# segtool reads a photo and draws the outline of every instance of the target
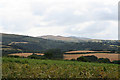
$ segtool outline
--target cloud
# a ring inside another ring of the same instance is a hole
[[[60,35],[64,35],[64,30],[67,30],[65,28],[67,27],[60,27],[50,26],[48,27],[38,27],[34,28],[34,27],[26,31],[26,33],[27,35],[36,36],[49,35],[57,35],[55,36]]]
[[[92,1],[86,0],[61,0],[36,0],[0,0],[0,31],[3,32],[9,33],[26,34],[33,36],[47,35],[51,34],[56,35],[70,36],[72,35],[82,37],[98,38],[105,39],[117,39],[117,25],[118,7],[117,9],[118,0],[90,0]],[[108,35],[110,36],[105,36]]]
[[[87,22],[76,25],[75,24],[73,28],[72,25],[70,29],[69,27],[66,32],[70,34],[69,35],[75,36],[76,34],[79,38],[79,36],[84,37],[89,36],[87,37],[92,38],[96,39],[94,38],[101,39],[118,39],[118,28],[117,24],[119,24],[115,21],[103,21],[99,22],[101,21],[97,22],[95,21],[93,22]]]

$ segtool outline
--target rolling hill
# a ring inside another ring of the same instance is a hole
[[[82,42],[90,40],[89,38],[80,38],[72,36],[70,37],[57,36],[49,35],[45,35],[47,36],[40,36],[40,38],[52,40],[57,40],[69,42]]]
[[[3,55],[12,53],[21,52],[19,53],[24,52],[35,52],[40,53],[45,51],[49,49],[61,49],[63,51],[79,50],[117,50],[118,46],[117,47],[118,42],[116,41],[111,42],[109,41],[105,42],[107,41],[95,42],[85,42],[87,41],[79,42],[70,42],[58,40],[53,40],[45,39],[37,37],[27,36],[23,35],[9,34],[5,34],[1,33],[2,35],[2,47]]]
[[[40,38],[51,40],[57,40],[67,42],[116,42],[116,40],[108,40],[94,39],[82,37],[78,37],[72,36],[68,37],[60,36],[48,35],[44,35],[46,36],[37,36]]]

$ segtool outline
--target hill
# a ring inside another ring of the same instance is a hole
[[[51,40],[57,40],[67,42],[116,42],[118,40],[108,40],[94,39],[82,37],[78,37],[72,36],[68,37],[60,36],[48,35],[44,35],[46,36],[37,36],[40,38]]]
[[[88,41],[90,39],[88,38],[80,38],[72,36],[70,37],[59,36],[47,35],[45,36],[40,36],[40,38],[52,40],[57,40],[69,42],[81,42]]]
[[[18,53],[24,52],[28,52],[28,53],[32,52],[41,53],[49,49],[61,49],[63,51],[79,50],[117,50],[118,46],[118,42],[117,41],[111,42],[109,41],[105,42],[107,41],[95,42],[68,42],[57,40],[50,40],[37,37],[27,36],[23,35],[9,34],[2,34],[1,32],[2,36],[2,41],[3,55],[13,53],[20,52]]]

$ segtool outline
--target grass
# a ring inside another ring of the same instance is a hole
[[[56,60],[41,60],[35,59],[19,58],[13,58],[3,57],[3,62],[2,66],[3,74],[3,78],[119,78],[119,74],[118,67],[120,65],[115,64],[111,64],[97,63],[80,62],[76,61],[72,61]]]

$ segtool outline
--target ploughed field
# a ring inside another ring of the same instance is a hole
[[[118,69],[119,65],[117,64],[112,64],[96,63],[82,62],[76,61],[72,61],[56,60],[44,60],[36,59],[20,58],[15,58],[7,57],[3,57],[2,60],[3,61],[2,66],[2,74],[3,78],[120,78],[119,76],[119,72]]]

